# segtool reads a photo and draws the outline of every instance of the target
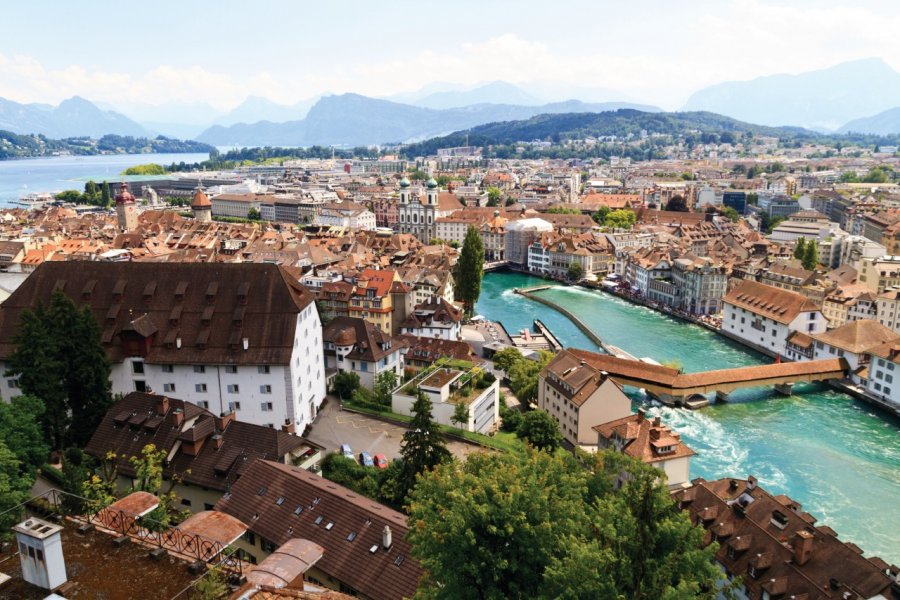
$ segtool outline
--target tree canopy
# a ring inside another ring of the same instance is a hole
[[[449,462],[422,476],[411,496],[409,542],[427,573],[416,597],[440,600],[552,598],[580,599],[609,598],[688,600],[715,598],[721,573],[713,562],[715,544],[702,548],[703,530],[692,526],[686,513],[680,511],[659,479],[659,471],[624,456],[603,454],[587,471],[570,454],[527,451],[521,454],[479,453],[469,456],[465,463]],[[623,471],[631,474],[617,492],[615,482]]]
[[[819,262],[819,258],[817,245],[815,240],[811,238],[805,245],[803,250],[802,263],[803,268],[807,270],[815,270]]]
[[[567,275],[570,280],[577,281],[583,278],[585,273],[583,265],[577,261],[572,261],[569,265],[567,271]]]
[[[101,344],[99,328],[89,308],[80,309],[60,290],[55,290],[46,309],[40,303],[32,310],[23,311],[19,328],[13,338],[16,348],[9,358],[7,374],[16,377],[23,393],[40,399],[45,404],[41,422],[45,437],[54,449],[59,449],[66,445],[85,446],[112,402],[110,377],[111,367]]]
[[[805,249],[806,241],[804,237],[800,237],[800,238],[796,240],[793,253],[794,258],[802,261],[804,257],[805,253]]]
[[[0,402],[0,440],[4,441],[13,453],[25,472],[34,475],[36,469],[46,462],[50,449],[41,427],[41,420],[44,413],[44,406],[42,401],[38,398],[30,396],[16,396],[9,402]]]
[[[624,209],[618,209],[608,213],[604,220],[603,225],[615,229],[631,229],[636,222],[636,215],[633,211]]]
[[[484,262],[484,248],[482,239],[476,228],[469,226],[464,240],[463,245],[457,265],[455,274],[456,284],[455,296],[462,301],[466,309],[467,314],[472,314],[475,304],[480,296]]]
[[[524,414],[516,431],[517,435],[538,450],[555,451],[562,442],[562,436],[559,425],[556,421],[548,412],[541,410],[533,410]]]

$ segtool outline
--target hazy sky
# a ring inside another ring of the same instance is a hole
[[[900,4],[895,1],[763,0],[633,0],[624,2],[547,0],[418,2],[406,1],[227,1],[82,2],[29,0],[3,4],[4,35],[0,38],[0,96],[23,102],[57,102],[74,94],[119,106],[173,102],[206,102],[224,111],[252,94],[289,104],[324,92],[354,92],[378,96],[413,91],[433,81],[468,85],[500,79],[516,83],[533,82],[615,90],[635,100],[677,109],[695,89],[723,80],[744,79],[780,72],[799,72],[859,58],[880,57],[900,69]]]

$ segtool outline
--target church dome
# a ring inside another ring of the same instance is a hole
[[[432,189],[437,188],[438,184],[434,178],[432,177],[427,181],[426,186],[427,188]]]
[[[399,181],[399,186],[402,188],[406,188],[410,187],[411,184],[409,180],[405,177],[404,177]]]

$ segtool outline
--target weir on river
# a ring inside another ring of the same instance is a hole
[[[804,509],[839,532],[841,539],[857,543],[869,555],[878,555],[890,562],[900,562],[900,548],[894,536],[900,528],[900,511],[895,510],[900,493],[900,429],[896,420],[822,384],[797,384],[792,396],[775,398],[772,389],[754,388],[734,391],[727,402],[696,411],[652,405],[646,397],[637,392],[631,393],[636,405],[644,404],[652,415],[660,415],[698,453],[691,462],[692,477],[713,478],[754,475],[774,494],[786,494],[804,504]],[[513,292],[513,288],[547,287],[533,294],[565,308],[606,344],[612,344],[635,356],[648,357],[665,364],[676,364],[688,373],[771,363],[771,359],[757,354],[707,330],[597,291],[551,285],[545,280],[507,271],[486,274],[476,312],[513,330],[529,327],[536,317],[547,325],[563,345],[595,351],[598,345],[564,315]]]

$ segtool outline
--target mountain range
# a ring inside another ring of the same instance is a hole
[[[195,138],[202,142],[223,146],[271,145],[292,146],[327,145],[352,146],[421,140],[490,122],[526,119],[538,114],[548,113],[599,112],[628,107],[653,112],[660,111],[655,107],[621,102],[588,104],[576,100],[533,106],[482,103],[455,108],[435,109],[372,98],[356,94],[343,94],[320,98],[303,119],[279,123],[266,121],[250,124],[239,124],[229,127],[213,126]]]
[[[436,82],[417,90],[378,99],[351,93],[311,97],[292,104],[281,104],[260,96],[250,96],[227,113],[202,102],[169,102],[159,105],[134,103],[117,106],[95,103],[77,96],[55,105],[24,104],[0,98],[0,128],[20,134],[36,133],[59,139],[82,136],[98,138],[106,134],[152,137],[157,134],[183,139],[195,139],[215,145],[328,145],[347,146],[417,141],[494,122],[526,120],[540,114],[593,113],[629,108],[659,113],[655,106],[636,104],[614,91],[588,85],[577,87],[536,83],[512,84],[501,80],[470,86]],[[771,75],[750,80],[719,83],[695,92],[681,110],[713,112],[751,123],[772,126],[798,126],[822,132],[852,132],[884,135],[900,133],[900,74],[881,59],[863,59],[805,73]],[[551,101],[566,97],[578,100]],[[586,101],[602,97],[604,102]]]
[[[882,112],[900,105],[900,74],[881,59],[865,59],[840,64],[829,68],[793,75],[781,74],[762,77],[747,81],[725,82],[702,89],[691,96],[682,109],[686,111],[704,110],[727,115],[744,121],[772,126],[791,125],[826,131],[837,130],[852,120]]]
[[[6,130],[22,134],[41,134],[52,138],[89,137],[98,138],[111,133],[136,137],[146,137],[151,133],[144,127],[120,113],[108,110],[103,110],[84,98],[75,95],[56,106],[44,104],[23,104],[0,98],[0,130]]]

